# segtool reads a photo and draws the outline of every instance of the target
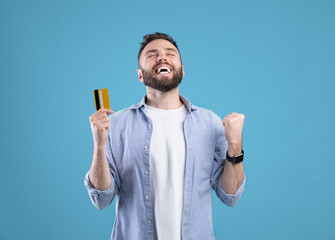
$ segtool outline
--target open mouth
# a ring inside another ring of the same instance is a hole
[[[158,66],[155,71],[156,74],[167,74],[172,72],[172,69],[170,67],[164,66]]]

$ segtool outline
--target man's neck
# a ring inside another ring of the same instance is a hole
[[[171,110],[180,108],[183,104],[180,99],[179,94],[179,87],[177,87],[167,92],[162,92],[158,90],[148,87],[147,86],[147,91],[146,104],[153,107],[166,110]]]

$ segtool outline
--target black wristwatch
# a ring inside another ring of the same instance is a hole
[[[235,157],[230,157],[228,154],[228,150],[226,153],[226,159],[230,162],[234,164],[238,163],[243,161],[244,152],[242,148],[241,150],[241,153],[237,155],[233,156]]]

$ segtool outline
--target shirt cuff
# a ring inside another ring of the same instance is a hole
[[[87,188],[88,192],[90,195],[95,197],[96,198],[107,196],[111,196],[110,195],[115,193],[115,181],[112,180],[111,185],[108,189],[104,190],[103,191],[95,188],[94,187],[91,182],[89,178],[89,172],[87,172],[87,173],[84,180],[85,187]]]
[[[221,185],[221,177],[220,175],[220,179],[218,182],[219,186],[218,188],[219,194],[222,198],[223,202],[225,202],[227,205],[232,207],[233,206],[238,202],[241,197],[242,193],[243,193],[246,181],[246,175],[242,183],[236,192],[233,194],[226,193],[223,189]]]

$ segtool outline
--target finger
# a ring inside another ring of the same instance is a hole
[[[103,125],[108,125],[111,123],[108,121],[96,121],[92,123],[94,127],[95,126],[97,127]]]
[[[113,110],[109,109],[104,109],[102,108],[98,110],[98,112],[102,112],[107,114],[111,114],[115,113]]]
[[[110,125],[109,122],[103,122],[105,123],[100,123],[100,126],[104,128],[108,127]]]
[[[102,113],[98,115],[95,117],[96,122],[97,121],[109,120],[109,116],[104,113]]]
[[[105,129],[109,129],[110,125],[108,122],[105,126]]]
[[[233,117],[237,117],[241,115],[241,114],[234,112],[233,112],[228,115],[226,116]]]
[[[99,117],[101,115],[106,115],[104,113],[100,111],[100,108],[99,110],[95,112],[89,117],[90,121],[94,119],[98,119],[96,118]]]
[[[106,125],[104,124],[110,125],[110,121],[109,120],[107,121],[103,121],[99,122],[99,124],[103,124]]]
[[[110,125],[107,123],[98,123],[100,124],[96,124],[96,128],[98,131],[102,131],[100,130],[104,129]]]
[[[233,111],[232,116],[240,118],[245,118],[245,115],[240,113],[236,113],[234,112]]]
[[[232,119],[232,117],[227,115],[227,116],[222,120],[226,122]]]
[[[225,126],[229,126],[231,124],[232,120],[232,118],[225,118],[223,121],[223,125]]]

